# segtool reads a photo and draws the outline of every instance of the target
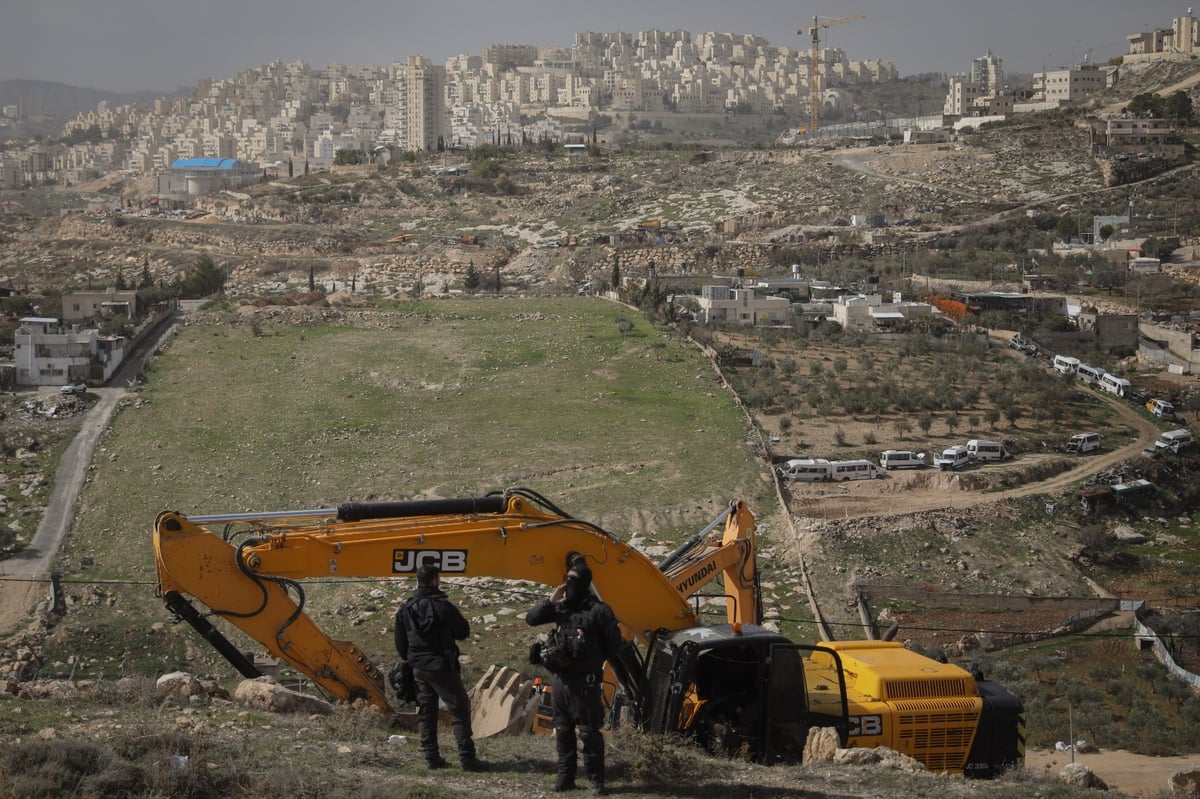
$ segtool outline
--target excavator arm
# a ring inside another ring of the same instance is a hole
[[[727,621],[732,624],[759,624],[762,616],[761,596],[756,566],[756,527],[753,515],[742,502],[734,502],[728,512],[691,537],[658,565],[681,596],[692,597],[719,575],[722,579]],[[723,530],[716,529],[724,521]]]
[[[655,632],[696,626],[699,619],[686,598],[709,578],[694,578],[685,594],[667,574],[636,549],[593,524],[569,517],[538,495],[520,488],[481,497],[407,502],[351,503],[324,509],[189,517],[173,511],[158,514],[153,533],[160,594],[171,611],[193,626],[245,676],[258,676],[257,668],[208,619],[223,618],[341,701],[365,700],[383,709],[390,709],[381,674],[354,643],[330,639],[305,612],[303,581],[319,578],[412,577],[423,563],[438,564],[444,577],[488,576],[560,585],[568,562],[583,556],[593,571],[593,585],[617,616],[627,639],[645,642]],[[727,529],[753,531],[752,517],[741,503],[733,503],[709,529],[725,520]],[[198,611],[191,598],[208,608]]]

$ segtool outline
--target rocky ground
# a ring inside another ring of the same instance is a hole
[[[112,280],[118,272],[135,285],[146,272],[156,282],[172,279],[206,253],[230,273],[229,290],[250,295],[306,290],[311,277],[318,286],[385,294],[409,292],[419,283],[430,293],[446,290],[472,266],[481,271],[498,266],[506,283],[572,288],[597,273],[607,278],[614,255],[608,236],[665,216],[670,227],[642,233],[649,247],[636,255],[623,252],[636,276],[653,260],[661,274],[681,269],[731,272],[740,266],[762,269],[764,252],[745,245],[775,245],[801,230],[833,247],[846,238],[850,215],[870,208],[890,219],[919,218],[930,226],[953,224],[1099,185],[1099,171],[1088,155],[1086,135],[1071,127],[1049,131],[1032,129],[974,135],[957,145],[911,145],[850,151],[849,162],[803,150],[632,153],[585,161],[529,155],[503,158],[501,165],[514,187],[509,195],[476,178],[438,176],[418,165],[382,172],[353,167],[255,187],[251,191],[205,199],[206,213],[191,220],[137,213],[121,215],[70,214],[29,224],[0,219],[0,282],[36,289]],[[921,231],[897,228],[878,241],[880,247],[916,246]],[[842,163],[856,163],[879,176],[848,169]]]

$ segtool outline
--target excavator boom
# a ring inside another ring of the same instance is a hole
[[[582,556],[593,570],[595,589],[613,609],[627,638],[645,643],[655,631],[697,626],[697,613],[668,575],[638,550],[591,523],[569,517],[537,495],[521,488],[483,497],[409,502],[345,503],[337,508],[189,517],[176,512],[159,513],[153,533],[160,594],[174,614],[189,622],[246,676],[257,676],[255,666],[210,623],[209,616],[223,618],[343,701],[363,699],[382,708],[389,708],[381,674],[355,644],[330,639],[305,612],[302,581],[319,578],[412,577],[421,564],[436,563],[445,577],[489,576],[558,586],[570,561]],[[745,525],[752,536],[753,518],[741,503],[733,503],[712,525],[725,521],[728,535],[736,535]],[[688,585],[699,587],[716,575],[713,569]],[[188,596],[208,607],[205,613],[194,608]],[[754,605],[750,600],[737,600],[732,606]]]

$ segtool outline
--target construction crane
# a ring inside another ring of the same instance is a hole
[[[818,128],[821,104],[819,30],[849,22],[864,19],[865,15],[860,14],[833,19],[828,19],[822,22],[818,16],[814,16],[812,25],[806,29],[802,28],[797,30],[797,34],[803,34],[807,31],[811,36],[810,73],[809,77],[810,95],[810,131],[812,135],[816,134]]]

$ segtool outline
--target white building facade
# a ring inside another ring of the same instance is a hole
[[[15,383],[19,386],[54,386],[77,380],[106,382],[124,358],[125,341],[123,337],[100,336],[97,329],[64,328],[57,318],[26,317],[19,320],[19,325],[14,335]]]

